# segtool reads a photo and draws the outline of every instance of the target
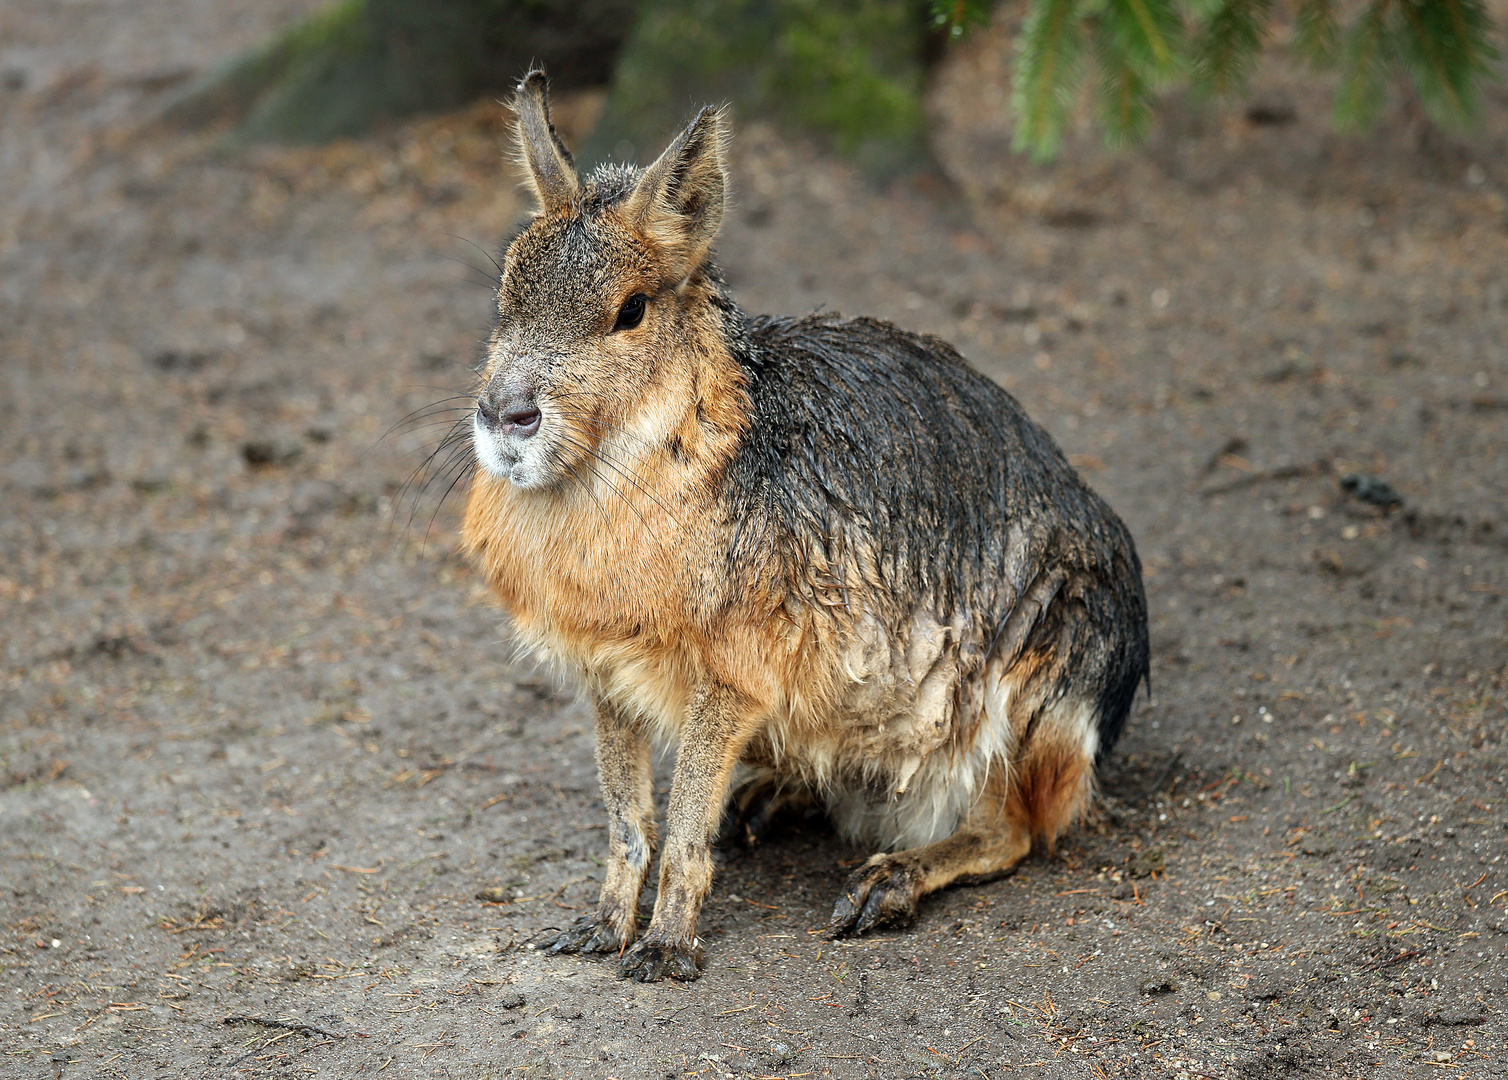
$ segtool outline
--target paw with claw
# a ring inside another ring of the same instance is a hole
[[[667,976],[682,981],[692,981],[700,977],[704,951],[699,942],[694,940],[688,945],[662,941],[654,941],[647,937],[629,949],[620,962],[618,973],[620,977],[643,982],[656,982]]]
[[[621,952],[630,939],[598,913],[580,916],[547,946],[551,953],[568,953]]]
[[[918,883],[916,870],[885,856],[877,856],[850,876],[834,908],[828,927],[828,936],[834,938],[861,935],[876,928],[904,926],[913,921],[917,912]]]

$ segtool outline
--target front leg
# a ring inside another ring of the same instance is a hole
[[[699,977],[703,951],[696,937],[697,920],[713,876],[711,852],[734,768],[760,720],[748,698],[725,686],[709,685],[695,691],[682,731],[667,817],[667,835],[661,858],[659,891],[650,927],[643,938],[624,956],[619,969],[620,976],[646,982],[657,981],[666,975],[689,981]]]
[[[596,910],[579,918],[549,946],[552,952],[620,952],[636,939],[638,926],[637,913],[639,898],[655,846],[655,834],[650,747],[646,733],[607,702],[598,701],[595,722],[596,753],[601,791],[609,816],[609,857],[603,886]]]

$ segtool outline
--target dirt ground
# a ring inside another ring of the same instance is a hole
[[[585,708],[512,654],[501,618],[455,550],[456,495],[441,503],[448,477],[404,488],[439,429],[394,424],[465,386],[489,317],[488,259],[524,209],[501,157],[502,111],[491,104],[329,149],[236,151],[141,125],[183,79],[251,44],[308,4],[10,0],[0,18],[0,1076],[777,1077],[1508,1076],[1508,768],[1503,741],[1508,682],[1508,97],[1494,89],[1483,128],[1468,139],[1439,135],[1400,104],[1368,139],[1330,133],[1321,84],[1270,68],[1250,108],[1200,111],[1174,102],[1149,146],[1117,158],[1077,135],[1057,167],[1030,169],[1005,153],[1003,30],[980,33],[940,71],[933,99],[938,155],[950,177],[877,190],[834,161],[747,124],[735,140],[737,202],[721,252],[749,310],[869,312],[948,337],[1021,399],[1132,526],[1146,566],[1153,635],[1152,689],[1103,775],[1104,810],[1054,858],[1034,857],[1009,879],[936,895],[910,931],[833,944],[821,932],[845,872],[863,857],[811,820],[725,861],[702,922],[709,965],[696,984],[626,985],[608,963],[530,950],[594,898],[606,846]],[[1380,477],[1403,501],[1388,511],[1342,490],[1349,473]],[[578,137],[594,103],[582,97],[561,110]]]

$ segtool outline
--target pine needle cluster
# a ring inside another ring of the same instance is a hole
[[[1018,39],[1013,101],[1016,147],[1041,160],[1052,158],[1088,80],[1100,125],[1112,146],[1135,142],[1147,133],[1157,92],[1182,81],[1207,99],[1242,95],[1262,49],[1278,20],[1291,27],[1292,48],[1312,67],[1340,73],[1333,114],[1338,127],[1366,128],[1380,114],[1391,79],[1406,76],[1430,116],[1444,127],[1462,127],[1476,115],[1479,88],[1498,56],[1494,25],[1484,0],[1293,0],[1280,11],[1274,0],[1030,0]],[[956,37],[990,16],[991,0],[930,0],[933,23]]]

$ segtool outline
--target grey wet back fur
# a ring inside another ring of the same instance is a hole
[[[1012,395],[973,369],[949,344],[870,318],[813,315],[802,319],[756,316],[733,350],[749,373],[753,426],[728,472],[728,502],[741,526],[729,558],[760,560],[771,546],[788,546],[796,553],[850,539],[850,550],[872,542],[878,550],[883,593],[900,616],[924,607],[945,624],[961,613],[989,638],[976,659],[981,666],[997,648],[1045,644],[1065,628],[1064,609],[1076,605],[1084,611],[1061,646],[1075,658],[1056,694],[1078,693],[1098,700],[1099,752],[1108,754],[1119,737],[1138,685],[1148,676],[1146,605],[1139,560],[1127,528],[1103,500],[1087,487],[1048,434],[1029,417]],[[1011,642],[1004,632],[1019,600],[1053,568],[1069,571],[1071,584],[1030,632],[1031,640]]]

